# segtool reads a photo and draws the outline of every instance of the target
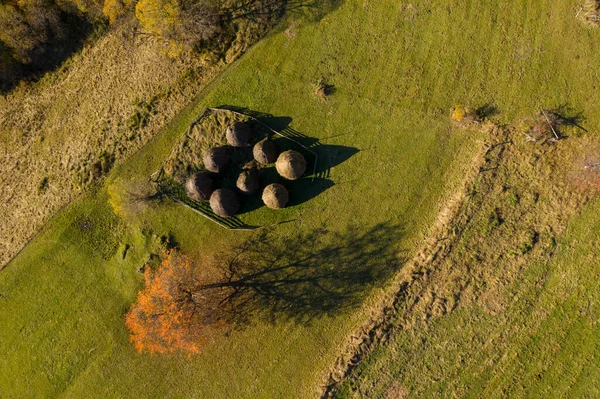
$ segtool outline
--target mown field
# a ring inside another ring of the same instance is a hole
[[[312,314],[306,321],[291,318],[257,319],[255,323],[210,341],[199,356],[137,354],[129,344],[123,318],[143,280],[137,271],[150,254],[160,250],[160,236],[172,236],[183,251],[200,259],[248,235],[224,231],[200,216],[167,202],[114,214],[108,194],[139,186],[156,170],[190,122],[207,106],[234,105],[291,119],[291,128],[322,141],[329,188],[303,203],[275,215],[263,208],[241,217],[246,223],[261,225],[292,219],[275,230],[281,239],[304,235],[320,227],[336,233],[336,245],[351,249],[339,263],[349,271],[365,246],[376,255],[363,266],[373,271],[388,269],[387,277],[402,268],[402,263],[390,270],[390,257],[400,260],[412,256],[481,145],[482,134],[454,129],[448,117],[450,108],[458,102],[476,107],[491,104],[500,112],[493,118],[507,123],[540,110],[566,104],[587,117],[585,127],[592,133],[600,121],[598,92],[592,88],[598,80],[598,33],[585,27],[574,18],[578,5],[572,1],[516,1],[504,6],[492,1],[435,2],[348,1],[316,23],[300,25],[265,39],[232,66],[145,147],[112,173],[105,184],[58,215],[0,274],[0,397],[9,397],[281,397],[317,397],[328,370],[344,346],[348,335],[363,322],[384,279],[355,292],[333,312]],[[322,102],[313,93],[320,78],[335,86],[335,93]],[[404,369],[405,358],[389,355],[390,370]],[[535,345],[531,357],[508,359],[506,369],[534,359]],[[505,337],[506,354],[522,336],[516,333]],[[326,152],[326,146],[343,146],[353,151]],[[534,323],[535,312],[523,312],[524,323]],[[470,309],[460,309],[452,317],[471,317]],[[436,346],[426,346],[427,356],[436,359]],[[371,386],[380,373],[372,373],[364,383]],[[557,374],[568,363],[555,361]],[[450,335],[462,336],[462,331],[443,329]],[[589,227],[574,228],[574,238]],[[585,329],[588,339],[594,338],[594,329]],[[555,323],[569,323],[571,319],[558,317]],[[443,396],[452,391],[442,386],[438,391]],[[595,247],[582,245],[583,255]],[[586,384],[595,385],[592,373]],[[500,322],[488,315],[491,324]],[[590,223],[582,216],[579,223]]]
[[[346,381],[337,397],[443,397],[452,396],[473,398],[488,397],[597,397],[600,392],[597,359],[600,354],[598,316],[599,307],[597,278],[599,261],[598,200],[588,205],[582,213],[570,223],[566,236],[558,245],[556,256],[550,261],[532,263],[515,283],[510,286],[502,296],[503,311],[495,315],[480,303],[460,309],[430,323],[424,328],[410,329],[394,337],[392,342],[380,347],[365,360],[350,380]]]

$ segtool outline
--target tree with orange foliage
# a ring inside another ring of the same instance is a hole
[[[153,271],[147,266],[145,273],[146,287],[138,293],[137,299],[126,316],[126,324],[130,332],[130,340],[138,351],[145,351],[163,353],[181,350],[194,353],[198,352],[209,333],[224,323],[217,309],[219,302],[219,290],[198,290],[201,281],[207,281],[197,273],[202,268],[195,268],[189,259],[173,250],[165,252],[159,269]]]

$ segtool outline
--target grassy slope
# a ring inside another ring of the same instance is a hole
[[[526,272],[502,299],[508,302],[508,309],[495,317],[479,306],[471,306],[454,312],[422,328],[413,328],[394,337],[393,342],[380,348],[365,360],[352,379],[345,383],[339,397],[396,397],[505,397],[597,397],[600,384],[596,364],[599,353],[598,340],[597,285],[596,281],[598,256],[597,212],[598,202],[587,206],[583,215],[573,222],[560,247],[559,254],[551,263],[538,263],[530,265]],[[475,49],[481,51],[478,62],[488,65],[492,71],[510,71],[512,78],[497,95],[497,100],[510,95],[507,110],[502,100],[495,102],[507,116],[520,116],[525,109],[518,102],[529,97],[533,107],[566,104],[586,116],[585,126],[595,135],[600,122],[597,111],[598,97],[597,91],[598,73],[592,67],[598,60],[599,32],[587,29],[571,16],[577,11],[575,2],[534,2],[516,1],[501,9],[495,9],[491,2],[469,2],[457,8],[477,19],[477,27],[460,22],[461,11],[448,13],[448,24],[462,27],[465,42],[471,40]],[[501,43],[504,59],[489,50]],[[482,91],[489,90],[489,82],[479,81]]]
[[[600,309],[596,279],[588,277],[598,275],[600,235],[597,226],[600,221],[600,202],[596,200],[587,206],[583,213],[572,222],[565,238],[559,246],[557,255],[551,262],[532,264],[505,295],[507,303],[506,310],[494,317],[479,306],[471,306],[455,312],[434,322],[426,330],[411,329],[399,335],[393,344],[382,347],[369,358],[361,368],[359,380],[353,382],[371,397],[383,397],[387,391],[400,391],[399,386],[413,397],[446,397],[454,395],[471,398],[490,397],[597,397],[600,393],[597,360],[600,355],[600,346],[598,342]]]
[[[593,52],[595,36],[568,19],[573,3],[541,1],[526,9],[524,0],[500,7],[491,1],[466,1],[459,4],[447,0],[438,2],[415,2],[416,10],[393,1],[350,1],[318,23],[301,28],[293,41],[280,34],[263,41],[219,80],[218,86],[118,172],[125,182],[154,170],[168,151],[169,145],[204,105],[232,104],[293,118],[292,126],[299,131],[322,139],[325,143],[358,147],[362,151],[330,171],[336,185],[305,205],[277,217],[298,216],[299,222],[286,228],[308,229],[324,224],[330,229],[343,230],[351,223],[362,229],[390,219],[401,224],[409,234],[401,244],[411,249],[417,236],[432,222],[445,181],[445,174],[462,145],[473,141],[452,133],[446,117],[449,108],[458,102],[477,105],[494,101],[506,119],[567,102],[579,108],[597,125],[600,110],[594,108],[598,94],[588,88],[590,80],[596,78],[599,54]],[[323,371],[335,358],[336,346],[361,315],[315,319],[311,325],[279,324],[275,327],[260,324],[218,340],[199,357],[172,356],[160,357],[137,354],[129,347],[121,316],[133,299],[140,280],[136,273],[149,247],[137,230],[113,229],[108,221],[113,220],[101,191],[92,198],[78,203],[58,218],[0,276],[0,353],[0,394],[9,397],[53,396],[66,390],[67,396],[160,397],[170,396],[233,397],[300,397],[313,394]],[[147,213],[144,221],[160,234],[172,231],[185,250],[199,253],[233,236],[172,205]],[[77,221],[86,213],[121,243],[133,243],[134,254],[123,261],[116,256],[107,261],[101,257],[106,248],[88,243],[102,241],[101,234],[86,240]],[[338,89],[325,104],[314,100],[313,84],[323,76]],[[246,221],[264,223],[273,219],[263,210],[247,216]]]

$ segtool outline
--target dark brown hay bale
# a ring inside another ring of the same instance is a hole
[[[262,199],[266,206],[272,209],[279,209],[284,208],[289,200],[289,194],[287,189],[283,185],[276,183],[274,183],[267,186],[264,190],[262,195]]]
[[[239,176],[236,183],[237,188],[244,194],[249,195],[255,194],[260,188],[260,183],[258,171],[253,168],[248,170],[242,171]]]
[[[225,147],[217,147],[206,150],[203,155],[203,161],[205,168],[209,171],[216,173],[223,173],[226,169],[229,163],[230,159],[230,152],[229,148]]]
[[[201,171],[196,173],[189,177],[185,184],[186,193],[189,198],[196,201],[203,201],[208,200],[213,192],[213,182],[212,178],[208,172]]]
[[[230,217],[235,215],[240,209],[241,204],[237,193],[232,190],[226,188],[222,188],[214,191],[210,198],[210,205],[213,212],[219,216],[224,217]]]
[[[255,145],[253,149],[253,153],[254,159],[258,162],[262,164],[269,164],[275,162],[277,159],[277,149],[274,142],[266,139],[259,142]]]
[[[298,179],[305,173],[307,164],[305,159],[302,154],[296,151],[292,150],[288,150],[280,154],[276,162],[276,169],[279,174],[283,177],[290,180],[294,180]]]
[[[250,128],[246,123],[242,122],[235,122],[227,128],[226,134],[226,138],[229,144],[235,147],[241,147],[250,145],[253,137],[252,132]]]

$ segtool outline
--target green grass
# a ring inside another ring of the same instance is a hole
[[[146,178],[160,166],[181,134],[205,106],[234,105],[292,118],[291,127],[328,145],[356,147],[360,152],[332,168],[328,177],[335,185],[305,204],[276,213],[263,208],[243,217],[245,223],[262,225],[281,220],[297,219],[277,229],[283,238],[292,231],[306,232],[320,226],[343,233],[350,226],[365,231],[384,221],[401,226],[405,233],[397,248],[411,252],[434,220],[444,192],[455,185],[462,166],[469,163],[476,146],[477,134],[453,131],[447,114],[457,102],[475,107],[492,102],[501,112],[502,122],[567,103],[585,114],[591,127],[600,121],[599,94],[589,84],[598,77],[598,34],[581,26],[571,15],[574,1],[517,1],[501,5],[491,1],[414,1],[415,10],[392,1],[349,0],[317,23],[301,26],[293,41],[280,32],[262,41],[220,77],[145,148],[112,173],[107,183],[123,187]],[[246,234],[229,232],[176,205],[166,203],[140,211],[123,222],[112,215],[102,188],[57,216],[47,227],[0,275],[0,397],[38,397],[62,395],[68,397],[310,397],[316,395],[318,387],[349,332],[365,318],[361,311],[314,318],[310,324],[283,320],[274,325],[262,321],[210,343],[201,355],[190,357],[183,355],[154,356],[136,353],[129,344],[122,318],[142,283],[136,271],[155,248],[151,237],[172,234],[184,252],[201,258]],[[320,78],[335,86],[335,93],[322,103],[313,93]],[[83,214],[98,228],[95,233],[80,229]],[[123,261],[121,253],[126,243],[133,247]]]

